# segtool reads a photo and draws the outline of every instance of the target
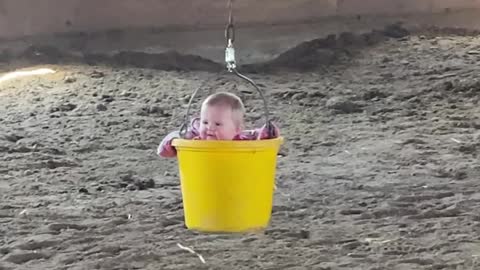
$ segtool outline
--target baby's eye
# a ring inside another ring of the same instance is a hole
[[[208,123],[208,121],[203,121],[202,124],[207,125]]]
[[[222,124],[223,123],[216,122],[216,124],[215,122],[216,126],[221,126]]]

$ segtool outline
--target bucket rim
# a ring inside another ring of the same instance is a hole
[[[185,148],[207,148],[212,149],[216,148],[219,149],[223,148],[236,149],[242,149],[249,148],[254,149],[271,148],[275,148],[280,146],[284,141],[284,137],[278,137],[273,139],[253,140],[197,140],[185,139],[177,138],[172,141],[172,146],[176,147]]]

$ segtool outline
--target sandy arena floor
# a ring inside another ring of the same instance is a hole
[[[308,46],[316,53],[304,63],[329,59],[328,64],[293,70],[272,70],[266,66],[245,68],[266,93],[272,110],[286,140],[278,162],[277,187],[271,225],[265,232],[245,235],[216,235],[195,233],[185,230],[176,159],[160,159],[155,153],[157,145],[165,134],[179,127],[189,93],[214,74],[215,64],[204,61],[196,71],[175,70],[164,66],[154,69],[107,65],[100,63],[35,65],[57,71],[52,74],[0,81],[0,269],[298,269],[336,270],[341,269],[392,270],[439,269],[480,269],[480,164],[477,159],[480,149],[480,83],[479,79],[480,36],[437,35],[411,35],[397,38],[388,38],[354,50],[329,50],[319,42]],[[261,123],[261,100],[249,87],[234,78],[223,75],[207,82],[202,97],[217,89],[239,92],[249,110],[248,115],[251,126]],[[197,256],[179,248],[178,244],[191,247],[206,260],[204,265]],[[10,59],[1,69],[7,71],[17,64]]]

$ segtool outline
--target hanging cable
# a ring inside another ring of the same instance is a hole
[[[235,48],[234,50],[235,32],[233,12],[233,0],[228,0],[228,23],[225,30],[226,46],[225,53],[225,57],[226,67],[229,72],[233,72],[239,77],[245,80],[249,83],[255,88],[262,98],[265,112],[265,116],[266,126],[270,135],[273,136],[274,131],[271,123],[270,118],[267,101],[263,93],[253,80],[242,74],[236,69]]]

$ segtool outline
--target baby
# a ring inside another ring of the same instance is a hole
[[[273,131],[271,136],[268,129],[265,125],[262,128],[254,130],[243,130],[244,126],[244,119],[245,109],[243,103],[239,97],[231,93],[224,92],[221,92],[208,96],[202,104],[201,109],[200,118],[193,119],[187,130],[185,138],[188,139],[213,140],[252,140],[271,139],[279,136],[279,130],[276,126],[272,125]],[[179,131],[174,131],[166,136],[159,145],[157,153],[163,157],[176,157],[176,150],[171,144],[173,139],[180,138]]]

